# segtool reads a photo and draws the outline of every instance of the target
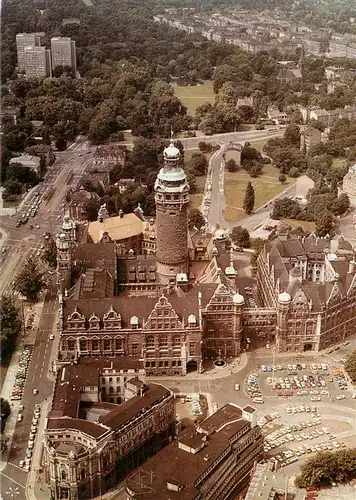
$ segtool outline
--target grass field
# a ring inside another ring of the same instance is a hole
[[[243,219],[246,215],[243,209],[243,203],[246,187],[250,180],[255,190],[255,208],[260,207],[279,194],[287,187],[295,181],[291,178],[287,178],[287,182],[283,185],[277,180],[280,173],[278,169],[269,164],[264,166],[263,170],[263,174],[256,178],[251,178],[249,174],[242,169],[235,173],[225,172],[225,199],[226,203],[224,216],[226,221],[231,222]]]
[[[206,103],[214,103],[215,95],[212,83],[205,83],[205,84],[194,86],[175,86],[174,88],[175,94],[182,102],[187,108],[188,114],[195,115],[196,109],[199,106]]]
[[[263,140],[250,141],[251,145],[251,147],[255,148],[257,150],[262,153],[263,146],[267,143],[269,139],[261,139]]]
[[[335,168],[342,168],[346,163],[347,165],[347,160],[345,158],[339,157],[335,157],[337,158],[333,158],[333,162],[332,166]]]

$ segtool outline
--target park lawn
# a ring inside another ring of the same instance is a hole
[[[333,167],[338,169],[343,167],[346,163],[347,165],[347,160],[345,158],[341,157],[335,157],[337,158],[333,158],[333,163],[332,165]]]
[[[256,178],[251,178],[249,174],[242,169],[235,173],[225,172],[224,182],[225,196],[225,208],[224,217],[227,222],[232,222],[243,219],[246,215],[243,209],[243,202],[247,185],[250,180],[255,190],[255,208],[258,208],[279,194],[291,184],[296,181],[287,177],[286,183],[282,185],[277,179],[280,174],[279,170],[270,164],[266,164],[263,169],[263,174]]]
[[[250,141],[251,145],[251,147],[255,148],[257,150],[262,153],[263,147],[267,142],[268,142],[269,138],[265,139],[261,139],[253,141],[253,140]]]
[[[207,103],[213,104],[215,100],[215,95],[212,83],[203,83],[205,84],[194,86],[175,86],[174,89],[175,94],[182,102],[187,108],[188,114],[195,115],[197,107]]]
[[[196,153],[200,153],[202,152],[198,149],[185,149],[184,152],[184,164],[186,165],[191,159],[193,154]],[[208,161],[209,161],[213,153],[214,152],[207,152],[209,153],[204,153],[204,154]]]
[[[292,219],[281,219],[281,220],[284,224],[288,225],[293,229],[297,229],[295,228],[302,227],[304,231],[313,232],[315,231],[315,222],[307,221],[303,221]]]

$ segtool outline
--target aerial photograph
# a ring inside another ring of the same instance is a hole
[[[0,500],[356,500],[356,0],[3,0],[1,5],[0,236],[0,331],[1,367]]]

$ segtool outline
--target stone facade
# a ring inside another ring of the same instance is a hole
[[[58,372],[50,411],[48,417],[44,434],[44,460],[46,479],[50,487],[52,500],[86,500],[100,496],[116,485],[124,476],[166,445],[175,434],[176,423],[174,397],[168,389],[156,384],[145,385],[142,366],[139,361],[120,359],[102,359],[67,366]],[[112,395],[110,389],[117,386],[120,397],[121,405],[111,403]]]

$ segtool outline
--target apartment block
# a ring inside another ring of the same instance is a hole
[[[68,66],[72,67],[74,74],[76,71],[76,48],[75,41],[72,41],[70,37],[51,37],[51,45],[52,67],[53,69],[58,66]]]
[[[26,77],[46,77],[51,75],[51,60],[50,51],[43,46],[33,46],[31,47],[25,47],[24,54],[24,61],[25,71]]]
[[[18,63],[18,71],[25,71],[25,47],[32,47],[39,46],[40,42],[40,39],[37,33],[18,33],[16,36],[17,59]]]

